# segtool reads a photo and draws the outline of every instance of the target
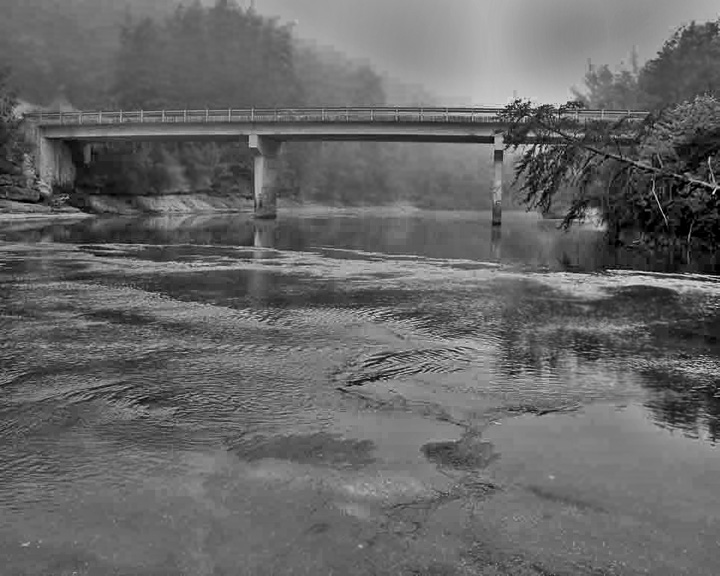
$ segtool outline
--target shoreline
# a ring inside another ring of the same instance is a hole
[[[106,196],[100,198],[106,201],[94,206],[100,210],[89,210],[62,208],[58,210],[33,210],[21,211],[17,208],[7,212],[0,210],[0,222],[11,222],[86,219],[91,218],[173,216],[252,214],[252,204],[245,199],[235,202],[226,203],[221,201],[216,204],[207,202],[174,203],[179,195],[169,195],[165,199],[161,196],[157,206],[132,207],[120,206],[124,199],[117,199]],[[395,203],[384,205],[327,205],[310,202],[306,203],[292,198],[278,198],[278,217],[282,217],[282,212],[338,216],[357,216],[382,210],[384,215],[389,217],[414,216],[431,213],[441,218],[454,217],[465,214],[489,214],[489,209],[463,210],[428,209],[404,203]],[[530,212],[516,209],[503,211],[505,216],[513,218],[520,214],[526,217]],[[198,195],[182,195],[198,199]],[[537,221],[544,220],[537,214]]]
[[[40,220],[63,220],[80,219],[95,218],[97,215],[81,211],[76,213],[64,212],[10,212],[6,213],[0,212],[0,222],[10,221],[15,222],[15,221]]]

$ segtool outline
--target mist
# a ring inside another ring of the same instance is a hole
[[[718,4],[712,0],[606,0],[362,0],[255,0],[255,7],[264,14],[277,15],[287,21],[297,21],[296,33],[373,63],[375,68],[405,82],[419,84],[440,97],[441,102],[476,104],[505,104],[514,94],[547,102],[563,102],[570,98],[569,87],[580,82],[589,59],[596,63],[619,64],[636,48],[641,62],[652,57],[675,28],[692,20],[711,20],[718,16]]]

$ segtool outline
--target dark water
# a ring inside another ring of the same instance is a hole
[[[72,223],[2,223],[0,238],[0,553],[9,574],[720,574],[720,456],[720,281],[715,260],[695,255],[668,256],[607,248],[597,230],[583,227],[562,235],[552,223],[523,214],[507,215],[500,235],[490,229],[488,214],[314,209],[282,213],[277,223],[255,222],[243,215],[101,219]]]

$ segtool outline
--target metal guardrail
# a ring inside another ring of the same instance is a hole
[[[274,122],[282,123],[311,122],[335,123],[342,122],[424,122],[500,124],[499,114],[504,108],[470,108],[362,107],[336,108],[289,108],[275,109],[253,108],[249,109],[161,110],[113,111],[31,112],[23,116],[42,125],[97,125],[161,123],[218,123],[237,122],[241,123]],[[623,118],[644,119],[648,112],[628,110],[574,110],[566,114],[579,120],[617,120]]]

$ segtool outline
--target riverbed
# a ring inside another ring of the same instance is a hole
[[[0,553],[5,574],[217,575],[221,574],[608,575],[715,575],[720,573],[720,280],[716,261],[606,248],[600,232],[589,227],[560,232],[554,223],[521,213],[506,214],[501,233],[489,227],[489,213],[374,209],[329,210],[318,208],[284,210],[276,222],[254,222],[248,215],[166,216],[2,225],[0,232]]]

